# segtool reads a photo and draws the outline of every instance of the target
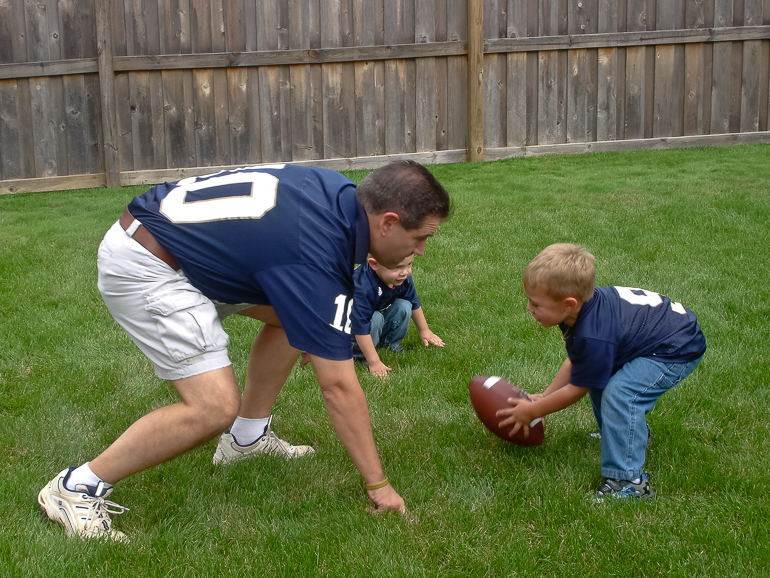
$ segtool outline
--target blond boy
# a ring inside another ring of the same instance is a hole
[[[583,247],[563,243],[548,246],[526,267],[523,276],[524,291],[528,302],[527,309],[543,327],[559,326],[568,356],[550,385],[531,403],[521,403],[516,398],[507,400],[511,407],[498,412],[502,426],[513,424],[512,435],[522,427],[528,432],[528,424],[536,418],[564,409],[589,394],[601,437],[601,473],[606,479],[596,492],[600,500],[606,496],[647,498],[653,496],[647,472],[643,471],[649,434],[645,418],[661,395],[678,384],[697,367],[706,349],[706,342],[693,312],[666,297],[650,291],[625,287],[594,287],[595,276],[594,259]]]

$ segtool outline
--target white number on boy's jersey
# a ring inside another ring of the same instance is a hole
[[[661,295],[657,293],[636,288],[623,287],[615,286],[615,288],[622,299],[632,304],[639,305],[646,305],[652,307],[658,307],[663,301]],[[671,310],[679,314],[685,315],[686,311],[680,303],[671,301]]]
[[[161,202],[159,212],[175,223],[196,223],[234,219],[259,219],[275,206],[278,178],[268,173],[250,171],[236,172],[214,176],[199,181],[194,177],[180,180]],[[248,185],[249,194],[191,201],[186,200],[188,193],[219,186],[238,185]]]
[[[334,321],[330,325],[339,331],[343,331],[349,335],[351,332],[351,322],[350,315],[353,303],[353,299],[349,299],[345,294],[339,294],[335,299],[336,311]],[[344,327],[342,323],[344,315],[347,319]],[[346,300],[347,302],[347,312],[346,309]]]

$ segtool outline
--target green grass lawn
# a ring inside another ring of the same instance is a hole
[[[110,498],[131,510],[113,521],[132,540],[128,545],[68,539],[61,527],[43,517],[36,503],[37,492],[61,469],[92,459],[141,415],[177,400],[169,384],[155,378],[150,365],[111,318],[96,289],[96,251],[101,238],[130,199],[146,187],[0,196],[0,576],[345,576],[535,577],[770,576],[770,437],[768,369],[770,353],[770,145],[520,158],[481,164],[431,166],[452,197],[456,210],[414,263],[414,279],[431,329],[447,343],[446,349],[423,348],[413,325],[405,340],[406,353],[382,356],[394,370],[386,383],[358,370],[370,407],[374,434],[387,475],[410,509],[408,516],[367,514],[363,482],[334,433],[311,369],[297,366],[277,402],[273,427],[281,437],[317,448],[314,459],[292,463],[269,457],[222,468],[210,464],[216,441],[120,483]],[[585,437],[595,426],[588,398],[549,419],[544,444],[535,448],[519,448],[494,437],[477,421],[468,397],[467,383],[474,374],[501,375],[533,393],[545,389],[566,354],[558,329],[545,330],[526,312],[520,274],[527,262],[551,242],[579,242],[596,256],[597,284],[641,287],[666,294],[696,312],[708,342],[706,357],[694,374],[662,398],[649,418],[654,434],[646,465],[658,498],[652,502],[586,503],[601,481],[599,443]],[[226,320],[235,372],[243,382],[249,346],[259,325],[236,315]],[[349,173],[358,182],[364,171]]]

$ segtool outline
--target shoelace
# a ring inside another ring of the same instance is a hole
[[[268,431],[267,435],[270,441],[269,444],[271,446],[278,446],[277,449],[287,455],[291,455],[293,452],[293,445],[278,438],[272,431]]]
[[[103,518],[102,512],[109,514],[118,515],[130,510],[129,509],[111,501],[106,500],[102,497],[93,497],[83,493],[83,498],[85,502],[90,503],[89,509],[84,526],[84,530],[89,530],[94,521],[98,520]]]

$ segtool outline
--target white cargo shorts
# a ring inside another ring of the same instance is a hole
[[[111,314],[153,364],[157,377],[168,380],[182,379],[231,365],[227,352],[229,339],[222,327],[216,305],[191,284],[182,271],[175,271],[164,262],[153,255],[137,242],[116,222],[105,235],[98,252],[98,288]],[[248,306],[222,305],[223,315],[233,313]]]

